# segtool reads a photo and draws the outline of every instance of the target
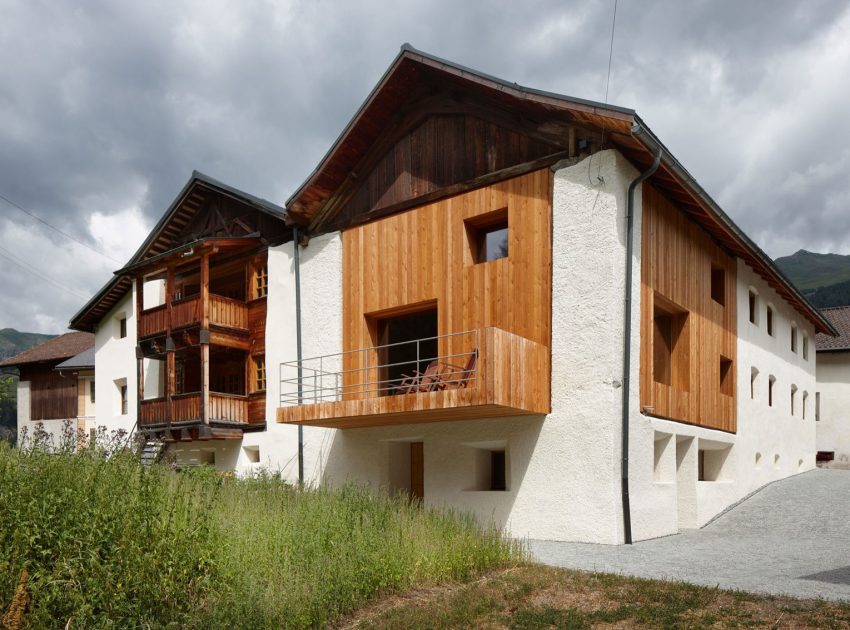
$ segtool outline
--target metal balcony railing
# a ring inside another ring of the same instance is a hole
[[[476,386],[479,372],[478,364],[479,330],[473,330],[353,350],[345,352],[314,357],[280,364],[280,407],[428,392]]]

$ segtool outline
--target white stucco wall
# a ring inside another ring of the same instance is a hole
[[[137,325],[135,316],[134,289],[131,289],[121,300],[98,324],[95,331],[95,365],[96,385],[95,420],[98,427],[104,426],[110,432],[118,430],[132,431],[135,427],[137,411],[137,365],[135,356]],[[121,415],[120,381],[127,384],[127,415]],[[119,321],[123,316],[127,319],[127,337],[119,338]]]
[[[817,352],[817,387],[820,394],[820,419],[817,423],[817,433],[816,442],[818,451],[834,452],[834,459],[830,467],[850,468],[850,352]]]

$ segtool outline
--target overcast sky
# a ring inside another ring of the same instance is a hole
[[[614,0],[572,2],[561,0],[486,2],[435,0],[376,2],[166,0],[61,2],[0,0],[0,194],[108,257],[100,255],[51,230],[0,199],[0,326],[35,332],[62,332],[70,318],[132,253],[195,169],[281,205],[314,167],[406,41],[427,52],[527,86],[603,101]],[[619,0],[608,101],[634,109],[725,210],[772,257],[802,249],[850,254],[850,15],[847,2],[826,0],[700,1]]]

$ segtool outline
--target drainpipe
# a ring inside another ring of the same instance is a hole
[[[662,153],[659,146],[654,159],[649,168],[632,181],[628,189],[627,206],[627,236],[625,290],[624,338],[623,361],[622,406],[621,487],[625,544],[632,544],[632,534],[629,489],[629,418],[630,376],[632,309],[632,295],[634,224],[634,196],[637,186],[654,174],[659,167]],[[641,135],[643,128],[636,122],[631,129],[633,136]]]
[[[295,287],[296,327],[297,363],[298,405],[302,404],[303,395],[302,372],[302,337],[301,312],[300,267],[300,259],[299,250],[300,232],[298,227],[294,225],[293,230],[294,257]],[[300,423],[297,428],[298,432],[298,476],[300,485],[304,483],[304,454],[303,427]]]

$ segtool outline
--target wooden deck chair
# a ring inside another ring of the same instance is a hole
[[[402,382],[392,390],[392,394],[404,394],[426,392],[433,391],[439,383],[439,375],[440,363],[435,360],[429,363],[424,372],[414,371],[412,375],[402,374]]]
[[[475,375],[477,368],[478,352],[476,347],[470,354],[465,365],[461,366],[449,363],[443,363],[438,373],[439,382],[435,388],[440,389],[466,388]]]

